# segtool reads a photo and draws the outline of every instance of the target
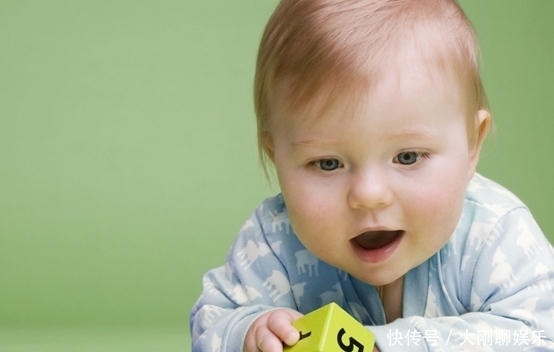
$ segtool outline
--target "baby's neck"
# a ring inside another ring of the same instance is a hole
[[[397,319],[402,317],[403,286],[404,277],[402,277],[387,285],[381,286],[376,286],[378,293],[382,303],[385,314],[386,322],[389,323]]]

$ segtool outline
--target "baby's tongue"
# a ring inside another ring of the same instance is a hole
[[[381,248],[389,244],[394,241],[396,237],[399,233],[398,231],[374,231],[370,232],[367,232],[360,235],[355,238],[356,243],[361,247],[367,250],[372,250]]]

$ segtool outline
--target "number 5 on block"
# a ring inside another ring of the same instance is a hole
[[[300,332],[300,339],[297,344],[291,347],[286,346],[284,351],[289,352],[372,352],[375,341],[375,337],[367,328],[362,325],[342,309],[336,303],[331,303],[312,312],[293,322],[293,326]]]

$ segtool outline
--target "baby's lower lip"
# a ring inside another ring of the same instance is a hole
[[[351,244],[356,254],[362,261],[370,263],[376,263],[381,262],[389,258],[396,249],[401,241],[405,232],[401,230],[396,231],[384,231],[380,233],[361,235],[351,240]],[[384,237],[373,240],[366,238],[372,236],[380,236]]]

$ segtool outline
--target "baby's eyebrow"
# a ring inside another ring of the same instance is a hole
[[[437,135],[423,130],[401,130],[396,132],[383,134],[380,139],[398,139],[402,138],[415,139],[434,139],[438,137]],[[321,144],[328,145],[345,143],[342,141],[330,139],[326,139],[306,138],[308,139],[303,139],[293,142],[293,146],[298,147],[310,145],[316,145]]]
[[[420,130],[406,130],[404,131],[400,131],[393,133],[384,134],[382,137],[384,139],[396,139],[400,138],[419,139],[433,139],[438,137],[435,134]]]
[[[294,141],[292,146],[299,147],[309,145],[325,144],[326,145],[334,144],[338,144],[341,142],[333,140],[329,139],[330,140],[322,139],[304,139],[302,140]]]

